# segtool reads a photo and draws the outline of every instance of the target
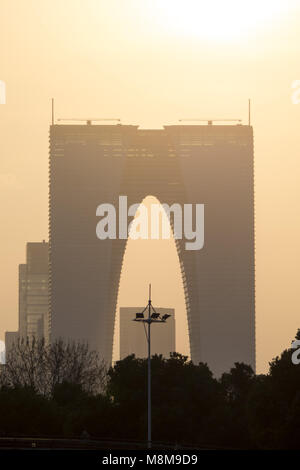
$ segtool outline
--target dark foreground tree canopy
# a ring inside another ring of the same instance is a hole
[[[8,355],[7,364],[0,369],[0,436],[47,436],[76,437],[89,436],[94,439],[145,440],[147,425],[147,361],[129,356],[108,369],[95,352],[89,350],[87,345],[60,341],[46,346],[43,341],[36,342],[22,341],[15,345]],[[225,373],[218,379],[214,378],[207,365],[202,363],[195,365],[184,356],[174,352],[168,360],[160,356],[152,356],[152,405],[153,441],[184,445],[206,445],[218,447],[264,449],[300,448],[300,365],[293,365],[291,358],[293,351],[289,349],[271,361],[268,375],[255,375],[250,366],[236,362],[230,371]],[[300,338],[299,330],[296,337]]]

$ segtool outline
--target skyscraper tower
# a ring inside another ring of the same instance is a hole
[[[49,319],[48,310],[49,306],[48,285],[48,243],[44,241],[42,242],[28,242],[26,248],[26,264],[19,264],[19,335],[24,338],[34,338],[39,339],[44,338],[47,342],[49,334]]]
[[[34,338],[37,340],[45,339],[46,343],[49,341],[49,306],[48,283],[48,243],[44,241],[40,242],[29,242],[26,246],[26,264],[19,264],[19,310],[18,314],[19,320],[19,327],[18,331],[6,332],[5,337],[6,350],[9,351],[13,345],[18,339],[31,340]]]
[[[191,356],[194,362],[205,361],[217,375],[228,369],[238,360],[255,366],[255,307],[253,135],[251,125],[213,125],[210,120],[208,125],[189,125],[167,126],[160,130],[144,130],[128,125],[61,125],[53,124],[50,128],[50,187],[49,212],[51,338],[62,337],[88,341],[92,348],[96,348],[107,361],[111,362],[116,304],[123,257],[126,245],[126,239],[100,240],[96,237],[96,209],[100,203],[110,203],[117,207],[119,195],[127,195],[129,205],[140,202],[149,194],[156,196],[162,204],[205,204],[205,245],[199,252],[185,250],[185,240],[176,240],[184,287],[188,321]]]

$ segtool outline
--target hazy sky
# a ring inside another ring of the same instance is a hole
[[[300,174],[300,105],[291,104],[292,82],[300,78],[300,1],[218,1],[184,0],[0,0],[0,79],[7,83],[7,104],[0,106],[0,192],[1,230],[0,339],[4,338],[4,330],[17,329],[17,265],[25,260],[25,242],[47,239],[48,209],[48,131],[50,120],[50,98],[55,96],[57,117],[121,117],[123,122],[155,128],[174,123],[181,118],[241,118],[247,121],[247,99],[252,98],[252,123],[254,128],[256,201],[256,241],[257,357],[258,371],[265,371],[268,361],[289,344],[300,324],[299,306]],[[119,302],[123,306],[138,305],[147,302],[147,283],[152,280],[154,304],[174,308],[182,329],[178,329],[178,349],[186,352],[185,311],[178,263],[172,243],[150,241],[146,250],[141,242],[130,242],[126,255]]]

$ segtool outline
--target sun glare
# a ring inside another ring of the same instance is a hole
[[[262,0],[204,0],[155,0],[152,6],[157,9],[165,28],[172,32],[195,36],[208,40],[225,41],[246,37],[251,34],[256,34],[261,28],[265,29],[288,8],[289,2],[274,0],[270,1]]]

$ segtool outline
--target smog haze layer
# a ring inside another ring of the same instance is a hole
[[[0,79],[6,82],[6,104],[0,105],[0,189],[1,233],[0,255],[1,263],[1,306],[0,339],[4,339],[4,331],[18,329],[18,264],[25,262],[25,242],[48,239],[48,135],[51,116],[51,97],[55,97],[55,113],[58,118],[120,117],[123,124],[136,124],[146,128],[158,128],[168,124],[176,124],[180,118],[241,118],[245,124],[248,118],[247,99],[252,99],[252,123],[254,131],[256,210],[256,296],[257,372],[265,372],[271,358],[288,346],[300,324],[298,287],[299,283],[300,195],[300,140],[299,135],[300,105],[292,102],[292,83],[300,77],[300,2],[243,2],[244,8],[238,7],[238,2],[210,2],[211,6],[199,8],[201,2],[120,0],[103,1],[55,0],[2,0],[0,19]],[[177,331],[177,346],[180,352],[188,352],[184,299],[179,267],[173,240],[167,241],[139,241],[128,244],[117,306],[143,305],[147,299],[147,284],[152,281],[154,304],[164,307],[175,307],[179,327]]]

